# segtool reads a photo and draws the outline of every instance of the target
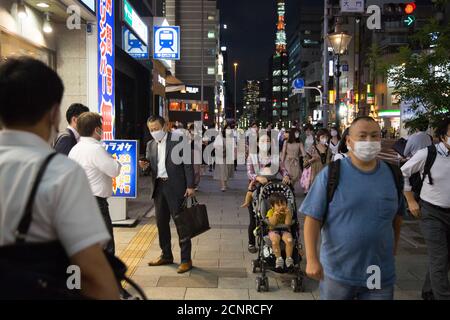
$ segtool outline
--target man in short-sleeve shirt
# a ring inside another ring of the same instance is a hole
[[[378,143],[381,137],[378,124],[370,118],[361,118],[352,125],[350,138],[347,142],[351,150],[349,158],[341,160],[339,182],[327,213],[327,184],[329,171],[328,167],[320,172],[299,211],[306,215],[305,228],[305,240],[307,256],[307,274],[320,281],[320,299],[392,299],[395,280],[395,266],[394,255],[399,228],[399,222],[406,209],[404,200],[396,186],[393,174],[387,164],[376,159],[381,147]],[[373,284],[370,278],[374,273],[374,266],[380,270],[380,287],[373,289],[368,283]],[[322,223],[322,239],[319,262],[315,248]]]

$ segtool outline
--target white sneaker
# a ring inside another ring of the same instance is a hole
[[[276,261],[275,268],[278,269],[283,269],[284,265],[284,261],[282,257],[280,257],[276,259]]]
[[[294,261],[292,257],[288,257],[287,259],[286,257],[286,267],[289,268],[293,267],[294,265]]]

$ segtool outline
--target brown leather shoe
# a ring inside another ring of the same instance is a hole
[[[157,266],[168,265],[173,264],[173,259],[165,259],[161,256],[155,260],[148,263],[149,266]]]
[[[186,263],[181,263],[178,268],[177,273],[181,274],[187,272],[191,270],[193,266],[192,265],[192,261],[190,261]]]

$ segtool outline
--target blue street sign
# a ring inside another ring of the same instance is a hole
[[[176,60],[180,60],[180,27],[176,26],[154,26],[154,59]]]
[[[304,80],[305,79],[298,78],[293,81],[293,88],[299,90],[299,89],[303,89],[305,85]]]
[[[126,52],[131,56],[136,59],[149,59],[148,48],[145,44],[134,35],[128,28],[124,27],[123,28],[123,47],[125,52]]]
[[[103,146],[106,150],[109,153],[123,165],[119,176],[113,179],[113,192],[112,197],[121,198],[137,198],[137,176],[138,172],[137,168],[138,156],[138,148],[137,141],[131,140],[111,140],[109,141],[103,141]]]

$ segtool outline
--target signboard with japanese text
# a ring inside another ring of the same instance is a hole
[[[114,82],[115,72],[114,23],[114,0],[98,0],[97,18],[98,22],[98,90],[99,112],[102,116],[103,120],[103,134],[102,139],[107,140],[114,140],[115,94]]]
[[[140,39],[145,45],[148,45],[148,28],[146,24],[142,20],[127,0],[123,0],[123,19],[126,23],[131,29]]]
[[[159,59],[172,60],[180,60],[180,27],[176,26],[154,26],[154,59],[161,60]]]
[[[138,142],[134,140],[113,140],[111,141],[103,141],[103,145],[106,151],[121,163],[122,167],[120,175],[116,178],[113,179],[113,192],[112,197],[119,198],[137,198],[137,181],[138,169],[137,165],[138,161]]]
[[[123,47],[124,51],[130,55],[132,57],[136,59],[149,59],[148,47],[131,32],[128,28],[124,27],[123,28]]]
[[[341,8],[341,12],[361,13],[362,13],[365,11],[364,0],[341,0],[340,3]]]

